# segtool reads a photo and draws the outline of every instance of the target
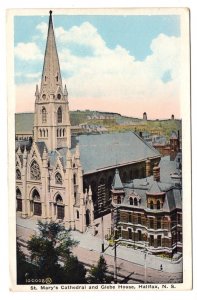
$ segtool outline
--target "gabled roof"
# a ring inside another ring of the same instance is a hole
[[[157,181],[153,181],[153,182],[149,189],[147,193],[150,194],[158,194],[162,193],[162,192],[159,186]]]
[[[36,144],[39,151],[41,157],[42,157],[44,149],[45,147],[47,152],[47,148],[45,142],[41,141],[39,142],[35,142],[35,144]]]

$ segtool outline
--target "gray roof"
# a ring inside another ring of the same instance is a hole
[[[146,198],[146,193],[152,191],[150,192],[158,193],[165,192],[165,199],[162,211],[168,212],[172,211],[177,208],[182,210],[182,200],[181,189],[175,187],[174,183],[170,177],[170,173],[176,170],[176,164],[174,161],[170,161],[170,157],[162,157],[160,163],[160,178],[164,178],[164,181],[157,182],[153,180],[153,176],[145,178],[139,179],[134,179],[132,182],[123,184],[125,193],[124,199],[121,205],[124,207],[132,208],[129,199],[131,195],[139,195],[141,202],[138,207],[141,209],[147,209]]]
[[[41,156],[42,157],[44,149],[45,148],[47,152],[47,148],[45,142],[41,142],[43,141],[39,142],[34,143],[36,144]]]
[[[118,169],[117,168],[115,174],[114,179],[112,185],[113,189],[117,190],[121,190],[123,189],[123,185],[120,178]]]
[[[148,144],[136,134],[133,132],[128,132],[124,133],[112,133],[96,135],[81,135],[73,138],[72,140],[73,148],[78,142],[80,151],[80,158],[83,169],[85,174],[116,166],[133,163],[137,161],[160,156],[159,152]]]
[[[15,114],[15,129],[16,133],[25,132],[27,132],[32,133],[33,129],[34,117],[34,113],[19,113]]]

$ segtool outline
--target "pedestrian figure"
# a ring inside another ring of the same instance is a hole
[[[163,269],[162,263],[160,266],[160,271],[164,270]]]

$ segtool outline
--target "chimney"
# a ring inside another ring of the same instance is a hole
[[[157,163],[156,163],[154,167],[153,168],[153,177],[154,181],[160,181],[160,168]]]
[[[145,163],[146,173],[146,177],[149,177],[151,174],[151,162],[149,158],[148,157]]]

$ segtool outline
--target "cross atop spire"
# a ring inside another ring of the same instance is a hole
[[[59,61],[56,44],[52,18],[52,12],[50,9],[49,13],[49,17],[48,30],[46,46],[45,53],[43,69],[42,73],[41,88],[41,93],[44,94],[54,94],[57,90],[58,86],[62,88],[62,82],[60,70]]]

